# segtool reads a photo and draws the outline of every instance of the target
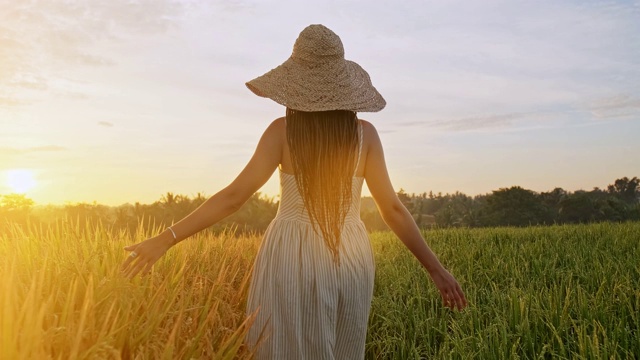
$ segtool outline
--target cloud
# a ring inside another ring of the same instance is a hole
[[[44,77],[29,73],[19,73],[19,72],[14,75],[13,80],[12,78],[9,85],[30,90],[46,90],[48,87],[46,79]]]
[[[606,98],[602,98],[595,101],[588,105],[588,109],[593,116],[599,119],[616,118],[637,116],[640,117],[640,97],[636,97],[626,94],[622,94],[615,96]]]
[[[469,131],[491,129],[505,129],[515,127],[518,122],[534,114],[527,113],[505,113],[501,114],[472,115],[459,117],[441,117],[434,120],[424,119],[396,122],[392,123],[393,127],[409,128],[420,127],[425,127],[447,131],[459,132],[460,131]],[[540,114],[540,116],[548,116],[544,115]]]
[[[97,124],[104,127],[113,127],[114,125],[113,123],[105,121],[99,121]]]
[[[418,121],[405,121],[394,123],[394,125],[402,127],[410,127],[419,125],[423,125],[426,123],[423,121],[416,120]]]
[[[89,94],[78,91],[72,91],[58,90],[60,91],[56,91],[55,95],[62,98],[76,100],[85,100],[90,98]]]
[[[42,146],[23,148],[0,147],[0,154],[11,155],[20,155],[29,153],[40,152],[51,152],[64,151],[69,149],[61,146],[53,145],[46,145]]]
[[[378,133],[381,134],[389,134],[397,132],[395,131],[397,130],[389,129],[378,129]]]
[[[255,4],[251,2],[242,0],[209,0],[211,1],[194,4],[193,3],[189,4],[191,9],[190,10],[200,13],[204,12],[211,13],[219,13],[221,12],[233,14],[246,12],[249,11],[253,11],[255,8]]]
[[[429,122],[425,122],[426,125],[451,131],[464,131],[490,129],[502,129],[514,126],[514,120],[522,119],[527,114],[511,113],[509,114],[498,114],[482,116],[473,116],[448,120],[440,120]]]
[[[11,96],[7,96],[0,94],[0,107],[5,106],[5,107],[14,106],[20,104],[25,102],[23,101],[17,100],[15,97]]]
[[[401,104],[404,112],[412,112],[409,122],[429,117],[461,119],[470,114],[493,114],[533,113],[543,110],[566,107],[613,92],[627,93],[639,96],[640,72],[638,68],[640,45],[636,34],[640,33],[640,5],[621,1],[600,2],[508,1],[453,2],[435,1],[423,4],[404,2],[397,7],[410,6],[412,10],[399,15],[399,10],[376,3],[371,5],[372,10],[386,13],[383,21],[354,11],[353,22],[359,27],[351,34],[345,32],[345,46],[355,45],[357,49],[346,47],[349,54],[358,53],[354,60],[363,59],[366,70],[370,68],[374,82],[387,98],[390,107]],[[502,126],[516,119],[497,118],[486,122]],[[372,34],[371,39],[365,39],[364,34]]]
[[[54,82],[63,73],[80,66],[111,66],[118,62],[105,50],[98,50],[103,43],[115,43],[127,37],[146,36],[165,32],[175,26],[177,17],[181,14],[182,6],[180,2],[167,0],[157,1],[144,0],[135,2],[120,0],[97,2],[55,2],[43,0],[29,2],[13,1],[2,1],[0,16],[0,94],[4,91],[15,95],[17,101],[8,101],[0,98],[0,106],[12,106],[20,103],[20,96],[24,97],[24,91],[56,90]]]

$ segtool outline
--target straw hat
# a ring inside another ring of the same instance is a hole
[[[345,59],[343,46],[341,40],[333,31],[322,25],[310,25],[301,32],[294,45],[292,55],[284,63],[261,76],[246,83],[247,87],[258,96],[269,98],[284,106],[295,110],[308,111],[347,110],[358,112],[376,112],[382,110],[387,103],[373,86],[369,76],[365,70],[356,63]]]

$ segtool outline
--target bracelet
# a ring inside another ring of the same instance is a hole
[[[174,243],[176,243],[177,242],[177,238],[176,234],[173,229],[169,226],[167,229],[171,232],[174,239]]]

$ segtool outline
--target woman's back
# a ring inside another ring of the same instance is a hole
[[[354,176],[364,178],[365,174],[365,170],[368,151],[369,140],[369,133],[374,126],[365,120],[359,119],[358,122],[360,138],[359,139],[359,149],[356,162],[357,166],[354,172]],[[286,119],[283,117],[274,121],[274,125],[276,125],[282,142],[282,149],[281,160],[279,166],[280,171],[293,175],[294,174],[294,170],[291,157],[290,149],[286,139]]]
[[[286,172],[284,165],[280,170],[281,198],[278,212],[267,231],[256,259],[248,300],[247,313],[259,312],[247,338],[249,345],[258,344],[261,332],[268,334],[258,349],[258,357],[267,359],[308,358],[310,354],[319,359],[348,358],[363,358],[369,309],[373,288],[374,265],[373,254],[365,228],[359,216],[361,190],[364,179],[354,171],[359,168],[363,141],[359,140],[357,156],[351,179],[351,197],[343,203],[348,207],[341,229],[337,260],[326,244],[322,234],[312,222],[306,208],[294,174]],[[360,140],[363,126],[358,125]]]
[[[280,203],[276,219],[297,219],[301,221],[311,222],[296,180],[291,160],[290,151],[286,141],[283,144],[283,158],[279,169],[280,183]],[[360,221],[360,204],[361,192],[364,179],[363,175],[364,169],[363,153],[363,124],[361,120],[358,120],[358,149],[351,179],[351,197],[343,204],[349,208],[345,216],[344,222]]]

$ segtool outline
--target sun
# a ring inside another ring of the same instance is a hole
[[[11,188],[13,192],[18,193],[25,193],[33,188],[37,185],[37,181],[35,180],[33,171],[26,169],[13,169],[7,171],[6,184]]]

